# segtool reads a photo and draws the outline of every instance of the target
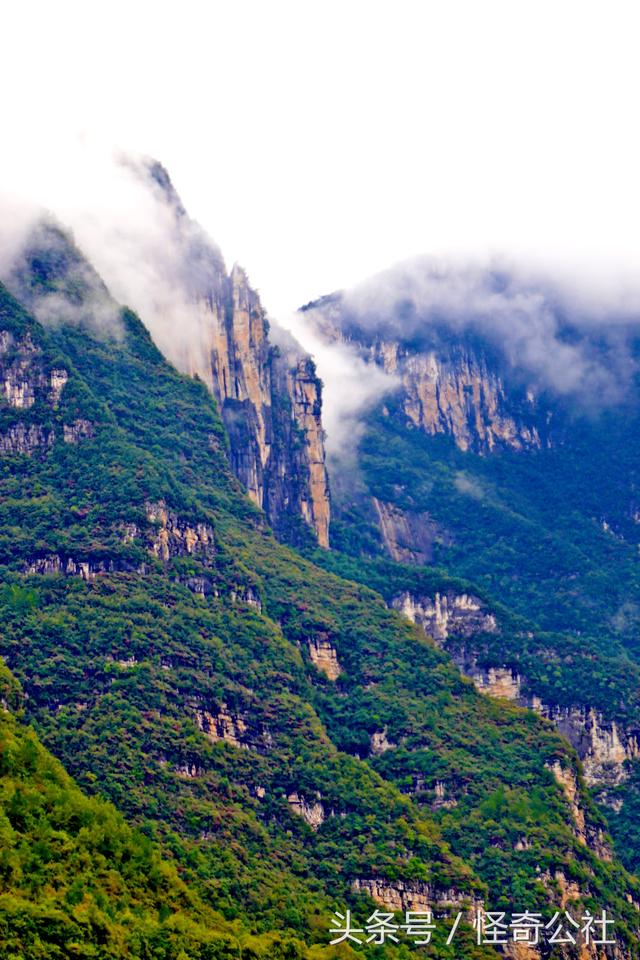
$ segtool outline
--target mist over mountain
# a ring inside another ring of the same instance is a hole
[[[347,433],[357,438],[347,459],[339,454],[329,459],[333,498],[332,541],[337,552],[358,560],[343,567],[364,583],[376,583],[387,601],[433,636],[484,694],[513,701],[550,719],[578,750],[586,775],[617,837],[630,839],[638,809],[638,737],[640,731],[638,645],[640,518],[638,357],[638,312],[632,286],[590,278],[579,284],[556,272],[545,274],[502,264],[455,264],[422,259],[394,268],[353,290],[331,294],[303,307],[300,316],[324,347],[318,354],[320,374],[334,351],[349,351],[365,392],[373,375],[389,377],[385,390],[371,392]],[[338,390],[334,396],[334,416],[340,425],[339,407],[352,412],[351,400]],[[437,569],[461,581],[436,589]],[[632,840],[623,854],[628,864],[640,863]]]
[[[50,888],[23,888],[15,856],[0,893],[12,897],[11,940],[27,955],[38,939],[52,958],[55,944],[107,942],[112,956],[145,957],[144,928],[159,959],[225,960],[241,951],[260,960],[338,958],[323,920],[335,905],[361,912],[429,910],[437,917],[436,956],[451,955],[445,940],[456,912],[461,918],[460,956],[497,956],[491,945],[474,943],[472,919],[490,907],[536,910],[613,904],[619,930],[617,957],[633,958],[640,924],[640,843],[634,825],[640,804],[640,729],[638,420],[621,416],[633,408],[636,323],[630,300],[583,308],[564,286],[505,269],[412,262],[357,289],[309,304],[290,324],[317,360],[268,315],[242,267],[227,268],[221,252],[185,210],[165,169],[154,161],[125,160],[114,176],[135,207],[96,219],[87,209],[72,229],[33,209],[3,227],[0,298],[0,556],[4,700],[0,734],[19,754],[30,735],[39,761],[0,768],[9,797],[60,758],[77,784],[55,771],[60,811],[85,803],[86,834],[68,833],[71,855],[99,831],[100,816],[118,825],[124,853],[143,865],[117,881],[126,892],[117,904],[107,896],[120,853],[107,848],[98,871],[85,870],[85,899],[96,907],[84,934],[77,931],[77,893],[60,870]],[[26,856],[39,866],[49,855],[13,798],[2,806]],[[167,858],[181,875],[180,901],[150,889],[144,869],[168,877]],[[53,903],[68,926],[58,934],[41,919]],[[106,796],[120,812],[90,806],[80,791]],[[39,813],[43,833],[54,831],[56,804]],[[143,853],[121,817],[143,831],[150,845]],[[141,903],[133,919],[122,904]],[[392,942],[384,956],[405,956]],[[325,464],[325,430],[333,454]]]
[[[112,209],[98,217],[86,211],[74,221],[82,251],[52,217],[27,208],[14,235],[5,227],[0,277],[43,323],[52,326],[75,319],[104,336],[121,336],[122,326],[115,297],[145,316],[148,329],[161,351],[179,370],[204,380],[218,402],[230,436],[232,467],[254,501],[266,511],[272,524],[292,541],[304,540],[309,534],[324,546],[328,545],[330,512],[321,415],[321,393],[313,362],[288,331],[271,324],[243,269],[237,265],[228,271],[219,248],[187,214],[165,169],[158,162],[143,158],[120,157],[106,168],[105,191],[114,202]],[[91,250],[101,276],[85,255]]]
[[[497,259],[483,263],[421,257],[398,265],[349,290],[332,294],[303,307],[299,319],[325,347],[338,342],[352,349],[354,371],[357,367],[357,356],[374,343],[399,342],[415,352],[448,352],[453,341],[482,348],[513,386],[533,395],[545,394],[551,404],[559,402],[577,413],[596,414],[604,408],[637,399],[634,388],[638,369],[638,343],[640,331],[640,294],[623,278],[609,277],[606,283],[594,276],[578,278],[559,270],[543,272]],[[336,397],[326,394],[327,406],[351,403],[347,392],[338,390]],[[364,391],[370,371],[365,369],[361,377]],[[318,354],[320,375],[324,375],[321,347]],[[332,415],[338,426],[341,417],[339,412]],[[332,365],[329,351],[325,367]]]
[[[0,960],[640,960],[640,247],[638,10],[631,4],[352,2],[81,3],[23,0],[2,9],[0,207]]]

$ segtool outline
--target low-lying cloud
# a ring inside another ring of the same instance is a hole
[[[501,353],[513,374],[531,389],[569,397],[588,405],[616,403],[623,399],[638,365],[632,351],[632,340],[640,334],[640,287],[600,286],[587,279],[579,280],[567,274],[534,274],[516,265],[503,262],[474,263],[446,262],[422,258],[396,267],[341,295],[340,305],[341,322],[358,329],[361,335],[421,342],[436,349],[443,336],[475,334]]]
[[[458,261],[423,257],[403,263],[341,294],[337,302],[341,321],[355,325],[365,335],[420,340],[438,349],[438,337],[476,335],[502,354],[512,375],[526,388],[563,397],[592,409],[623,400],[638,369],[632,341],[640,332],[640,277],[624,277],[551,267],[537,270],[500,260]],[[26,237],[46,209],[73,232],[74,239],[118,303],[130,306],[140,315],[162,352],[181,370],[211,382],[212,305],[227,274],[217,245],[187,216],[161,169],[147,160],[122,156],[84,143],[53,164],[48,177],[23,183],[21,190],[5,183],[5,193],[0,192],[0,277],[8,277]],[[326,343],[309,322],[313,313],[280,319],[315,357],[324,386],[324,420],[330,452],[346,458],[356,448],[365,411],[397,386],[397,381],[363,359],[352,345]],[[46,322],[57,322],[68,306],[53,295],[38,302],[36,312]],[[96,308],[99,324],[108,325],[108,309],[101,318]]]
[[[212,322],[204,299],[214,297],[224,279],[225,267],[218,247],[186,215],[161,168],[147,158],[132,157],[84,145],[69,152],[64,164],[57,162],[60,177],[33,183],[20,200],[18,195],[0,196],[0,278],[10,278],[26,241],[43,216],[54,218],[71,236],[117,302],[133,309],[140,315],[163,354],[183,372],[196,373],[209,382],[212,374],[207,361]],[[64,307],[68,319],[73,320],[73,306],[49,298],[33,307],[43,321],[55,320]]]
[[[326,434],[326,446],[329,457],[340,461],[343,466],[355,467],[358,444],[363,432],[366,413],[386,395],[399,385],[399,380],[376,366],[366,363],[353,346],[343,343],[326,343],[309,324],[296,317],[290,321],[293,332],[305,350],[313,356],[318,372],[323,384],[323,424]]]

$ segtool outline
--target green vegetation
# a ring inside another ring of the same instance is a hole
[[[638,445],[637,415],[626,409],[609,411],[592,418],[571,418],[553,448],[525,453],[501,452],[486,456],[460,451],[449,437],[429,437],[406,421],[398,402],[386,400],[384,408],[372,412],[359,451],[360,486],[343,489],[336,507],[333,540],[339,549],[330,558],[314,552],[313,561],[377,588],[388,600],[405,590],[424,597],[446,589],[477,594],[498,617],[501,633],[463,641],[467,655],[475,655],[480,666],[508,666],[525,678],[525,690],[551,705],[592,707],[632,731],[640,720],[640,670],[638,638],[640,603],[639,537],[636,516]],[[409,568],[386,559],[378,528],[370,515],[371,494],[410,513],[426,514],[448,534],[434,544],[434,566]],[[619,816],[610,815],[611,826],[620,843],[620,855],[631,869],[637,867],[640,849]],[[461,642],[454,637],[446,645],[453,654]]]
[[[180,879],[174,866],[161,860],[153,844],[143,834],[130,828],[109,802],[86,798],[31,732],[7,711],[0,715],[0,938],[3,959],[14,960],[36,957],[131,958],[170,958],[182,956],[214,960],[238,956],[238,937],[229,924],[199,901]],[[18,689],[6,668],[1,664],[2,684]]]
[[[83,791],[109,799],[121,811],[84,798],[28,733],[20,734],[95,822],[86,842],[100,851],[101,833],[122,838],[75,888],[74,845],[43,899],[9,876],[7,894],[48,910],[61,909],[65,924],[83,924],[85,900],[107,916],[114,956],[225,957],[231,924],[246,957],[319,957],[336,904],[350,904],[361,916],[374,902],[352,890],[356,880],[415,885],[439,900],[452,891],[465,903],[479,896],[491,907],[540,908],[550,915],[559,903],[559,883],[576,882],[584,905],[611,910],[629,955],[635,955],[636,910],[627,901],[640,887],[615,858],[606,862],[578,839],[570,806],[549,768],[557,761],[579,776],[575,755],[552,727],[532,714],[482,697],[421,632],[387,609],[380,594],[357,582],[352,567],[330,572],[277,542],[228,470],[225,437],[213,402],[202,384],[179,375],[162,359],[137,317],[125,310],[120,336],[99,336],[86,326],[62,324],[44,331],[0,289],[0,329],[13,329],[16,341],[1,362],[11,364],[27,329],[37,347],[30,370],[64,368],[70,375],[56,407],[43,389],[25,412],[4,406],[2,431],[23,418],[55,430],[55,443],[0,460],[0,651],[25,690],[24,716]],[[311,660],[312,645],[330,644],[342,672],[330,681]],[[35,856],[34,884],[48,861],[35,829],[24,840],[25,856]],[[4,929],[26,953],[43,930],[23,932],[9,916]],[[605,827],[583,784],[579,796],[593,837]],[[120,900],[115,878],[127,843],[133,868]],[[308,823],[295,809],[293,796],[321,809],[322,822]],[[64,443],[64,425],[89,421],[91,432]],[[153,893],[152,878],[178,876],[164,910],[162,885]],[[367,957],[405,957],[407,947],[366,948]],[[42,832],[59,829],[54,801],[41,816]],[[202,922],[209,932],[211,911],[218,913],[215,945],[198,938]],[[83,928],[69,927],[84,953],[95,943]],[[469,938],[456,947],[455,956],[482,955]],[[382,752],[371,749],[374,733],[394,746]],[[445,783],[449,805],[435,803],[438,783]],[[35,956],[66,956],[49,943]],[[16,702],[15,686],[1,675],[0,684]],[[13,761],[10,784],[21,774],[20,761]],[[186,528],[199,536],[188,550]]]

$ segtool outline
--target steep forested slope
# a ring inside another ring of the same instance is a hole
[[[509,328],[505,318],[502,348],[478,331],[465,330],[465,303],[456,303],[459,313],[443,318],[436,311],[411,314],[411,291],[406,302],[391,303],[386,317],[349,312],[338,295],[308,308],[330,340],[349,342],[366,361],[394,373],[397,385],[368,412],[355,466],[333,469],[334,519],[331,536],[338,554],[316,560],[376,586],[390,603],[432,628],[438,615],[448,619],[454,606],[467,604],[485,611],[484,627],[471,611],[441,630],[440,642],[483,690],[509,696],[549,717],[571,740],[583,759],[589,782],[597,791],[628,867],[638,869],[640,854],[636,836],[638,733],[640,729],[640,667],[638,637],[640,549],[638,483],[640,465],[637,325],[558,323],[557,341],[549,335],[549,351],[576,344],[589,363],[579,397],[524,388],[536,372],[526,368],[526,338],[508,358]],[[491,330],[491,311],[507,310],[508,322],[518,329],[518,302],[502,303],[498,286],[483,325]],[[616,399],[600,397],[596,383],[604,376]],[[535,290],[549,314],[558,307]],[[402,310],[409,316],[404,335]],[[577,376],[569,366],[565,377]]]
[[[141,833],[131,829],[109,802],[87,798],[39,742],[36,734],[21,723],[22,701],[21,689],[0,661],[0,831],[3,846],[0,855],[0,942],[5,960],[36,958],[98,957],[103,958],[172,958],[180,955],[203,959],[237,956],[238,932],[199,900],[180,879],[174,866],[162,861],[153,843]]]
[[[363,913],[377,900],[406,909],[429,902],[443,913],[480,903],[517,909],[535,906],[551,915],[562,903],[612,909],[627,953],[633,954],[639,884],[612,858],[603,822],[583,784],[576,755],[550,724],[526,711],[481,697],[442,651],[367,588],[324,571],[274,539],[261,512],[248,501],[228,467],[225,433],[205,385],[176,373],[159,354],[139,319],[125,309],[107,329],[82,318],[42,327],[2,288],[0,304],[3,382],[0,473],[1,653],[25,688],[27,718],[81,786],[109,798],[174,860],[181,877],[206,904],[255,934],[287,929],[308,942],[327,943],[330,914],[337,904],[352,903]],[[68,297],[64,275],[52,263],[34,265],[34,280]],[[456,945],[456,955],[474,950],[471,935]],[[84,290],[80,300],[90,315],[92,298]]]

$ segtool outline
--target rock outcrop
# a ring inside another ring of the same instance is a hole
[[[46,449],[52,445],[55,439],[55,432],[53,428],[47,429],[39,424],[27,425],[21,421],[10,426],[4,433],[0,434],[0,453],[5,455],[18,454],[30,455],[39,448]]]
[[[485,605],[478,597],[468,594],[456,594],[452,591],[436,592],[433,597],[417,597],[405,591],[392,599],[391,606],[422,627],[427,635],[438,641],[444,641],[451,635],[468,638],[479,633],[495,633],[498,629],[495,615],[488,611]]]
[[[628,777],[628,762],[640,758],[640,731],[622,729],[617,722],[589,706],[570,706],[546,703],[537,695],[527,690],[525,679],[518,671],[507,665],[483,666],[471,651],[471,645],[457,643],[447,647],[461,671],[472,680],[479,691],[489,696],[508,699],[520,706],[532,709],[553,723],[572,745],[582,761],[585,779],[588,785],[615,787]],[[390,605],[421,626],[426,634],[445,646],[450,639],[470,640],[479,634],[500,632],[496,617],[478,598],[468,594],[457,595],[452,592],[436,592],[433,597],[417,597],[406,591],[393,598]]]
[[[574,828],[574,833],[579,842],[590,848],[601,859],[608,861],[612,860],[612,852],[604,837],[604,833],[601,828],[593,826],[588,820],[582,805],[578,781],[575,773],[572,768],[564,766],[557,760],[549,766],[557,782],[561,787],[569,804]]]
[[[161,348],[185,372],[202,376],[216,398],[229,436],[232,468],[254,502],[263,508],[277,533],[294,542],[300,539],[300,521],[313,531],[320,546],[329,546],[330,507],[321,416],[321,386],[311,359],[287,332],[270,324],[257,292],[253,290],[243,269],[236,264],[228,275],[219,249],[188,216],[162,166],[153,163],[142,172],[173,219],[175,260],[173,282],[190,323],[184,325],[184,338],[173,323]]]
[[[198,727],[212,743],[224,741],[238,748],[263,752],[271,746],[271,736],[265,729],[253,723],[246,714],[229,709],[223,702],[215,713],[203,707],[198,707],[195,712],[195,719]]]
[[[501,446],[517,450],[539,448],[542,444],[538,428],[511,412],[503,381],[488,365],[484,357],[462,347],[453,347],[447,352],[431,350],[415,352],[400,343],[376,341],[369,348],[369,358],[387,372],[401,378],[404,412],[411,422],[429,435],[444,434],[452,436],[460,449],[488,452]]]
[[[352,883],[352,888],[355,892],[368,894],[373,900],[394,912],[403,912],[408,911],[425,912],[436,910],[450,910],[457,909],[466,911],[470,920],[475,909],[480,909],[483,905],[482,901],[453,888],[447,890],[439,889],[428,883],[421,881],[409,881],[391,880],[384,877],[357,877]]]
[[[18,410],[25,410],[31,408],[39,398],[52,405],[57,404],[66,379],[66,371],[46,370],[41,349],[32,339],[31,334],[27,331],[18,338],[9,330],[1,330],[0,335],[0,375],[5,403]]]
[[[83,418],[79,418],[69,424],[63,424],[63,440],[65,443],[76,444],[85,439],[91,439],[94,435],[94,427],[91,422]]]
[[[627,778],[628,774],[626,767],[627,761],[638,759],[640,755],[639,735],[637,731],[627,731],[620,728],[615,720],[605,718],[602,713],[590,707],[566,707],[540,703],[538,709],[541,714],[554,722],[558,728],[572,744],[582,760],[586,782],[590,785],[602,785],[615,786]]]
[[[337,658],[337,652],[334,646],[327,639],[320,637],[314,637],[309,640],[308,645],[310,659],[318,669],[324,673],[331,680],[336,680],[341,672],[341,668]]]
[[[51,554],[36,558],[26,566],[25,572],[29,574],[48,575],[76,576],[86,581],[91,581],[98,575],[117,572],[128,569],[127,565],[119,561],[111,559],[107,560],[82,560],[69,556],[63,556],[59,554]]]
[[[370,753],[375,756],[380,755],[391,749],[395,748],[396,744],[390,741],[387,736],[387,729],[386,727],[382,730],[372,732],[370,739]]]
[[[288,795],[287,800],[291,810],[296,814],[302,817],[314,831],[318,830],[326,818],[326,812],[319,793],[314,798],[308,798],[295,790]]]
[[[65,386],[68,380],[68,372],[61,368],[49,368],[42,347],[35,342],[28,329],[18,335],[7,329],[0,329],[0,381],[1,385],[0,404],[13,408],[17,412],[25,412],[33,408],[36,403],[40,403],[44,409],[56,409],[59,403]],[[26,443],[32,447],[36,437],[34,433],[26,437]],[[15,426],[30,430],[23,421],[19,421]]]
[[[428,514],[402,510],[394,504],[372,497],[372,501],[384,545],[391,558],[397,562],[418,565],[429,563],[433,558],[433,548],[436,543],[450,543],[449,536]]]
[[[398,392],[404,414],[412,424],[430,435],[442,434],[451,436],[460,449],[486,453],[499,449],[523,450],[540,448],[548,443],[547,418],[540,412],[535,394],[513,384],[507,389],[501,367],[506,366],[494,357],[489,358],[485,347],[468,335],[452,336],[450,331],[434,317],[419,324],[405,323],[397,316],[368,316],[366,310],[356,309],[341,294],[335,294],[303,307],[304,315],[318,335],[327,343],[339,342],[350,345],[365,362],[374,364],[392,376],[399,385]]]
[[[197,556],[201,561],[210,564],[216,551],[213,528],[209,525],[201,522],[190,523],[178,517],[173,511],[169,510],[164,502],[147,503],[145,507],[147,519],[155,530],[151,538],[151,548],[154,555],[165,562],[175,556]],[[125,540],[131,540],[137,531],[130,527],[125,533]]]

